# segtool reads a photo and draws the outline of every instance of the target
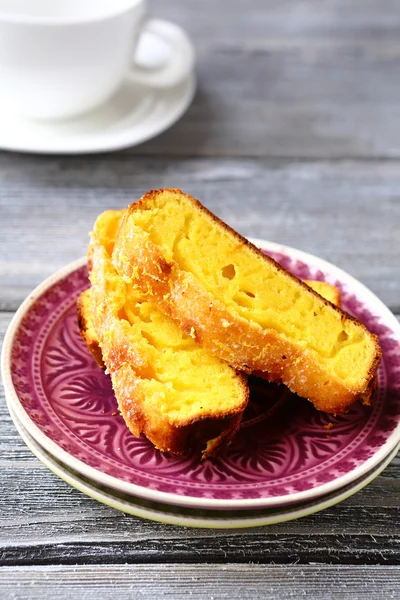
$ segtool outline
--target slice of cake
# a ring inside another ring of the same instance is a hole
[[[107,211],[98,218],[91,236],[89,251],[89,263],[91,288],[82,294],[78,303],[79,321],[83,337],[97,361],[103,361],[110,375],[120,411],[131,432],[138,437],[142,432],[160,450],[178,454],[191,449],[201,449],[203,458],[214,455],[221,446],[229,443],[238,428],[248,400],[248,387],[245,377],[196,343],[191,336],[182,332],[175,322],[154,306],[142,292],[127,285],[113,267],[110,256],[123,211]]]
[[[361,323],[327,301],[218,219],[196,200],[178,190],[165,189],[149,192],[129,207],[123,219],[113,251],[113,264],[132,290],[138,290],[178,323],[182,330],[207,347],[217,356],[236,368],[246,372],[263,371],[270,380],[283,382],[293,391],[311,400],[318,409],[334,413],[344,412],[356,400],[369,390],[380,360],[380,350],[377,339]]]
[[[341,297],[339,289],[332,285],[326,282],[317,281],[313,280],[304,280],[304,282],[321,296],[339,308],[341,305]]]
[[[89,350],[99,367],[106,371],[106,366],[104,363],[98,335],[93,325],[92,312],[92,297],[91,288],[89,288],[81,293],[78,299],[77,303],[78,325],[81,336],[84,340]]]

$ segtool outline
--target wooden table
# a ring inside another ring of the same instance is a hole
[[[128,151],[98,156],[58,157],[0,153],[1,331],[3,335],[14,311],[30,290],[53,271],[85,253],[87,234],[97,214],[107,208],[125,206],[148,189],[166,186],[183,187],[243,234],[281,242],[331,260],[370,287],[395,313],[400,314],[400,13],[397,0],[228,0],[193,2],[155,0],[150,4],[155,14],[177,21],[193,36],[197,51],[198,92],[193,104],[179,123],[156,139]],[[399,524],[400,462],[397,458],[371,485],[343,503],[321,513],[289,523],[243,531],[214,531],[179,528],[130,517],[89,499],[53,475],[27,449],[12,424],[2,394],[0,405],[0,552],[0,597],[5,599],[212,598],[400,598],[400,529]]]

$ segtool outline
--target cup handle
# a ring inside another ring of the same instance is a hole
[[[129,77],[136,83],[156,88],[162,88],[171,87],[179,83],[193,71],[195,51],[192,43],[186,33],[178,26],[168,21],[157,19],[149,19],[144,22],[140,35],[135,57],[135,61],[130,70]],[[154,44],[157,59],[157,43],[160,48],[160,40],[162,46],[167,47],[169,55],[162,65],[154,64]]]

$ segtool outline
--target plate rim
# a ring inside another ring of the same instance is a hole
[[[137,126],[124,128],[108,137],[104,135],[99,140],[90,135],[83,141],[72,140],[70,144],[63,146],[63,142],[43,143],[34,143],[14,142],[10,140],[2,141],[0,132],[0,150],[36,154],[46,154],[50,155],[57,154],[65,155],[88,154],[93,154],[116,151],[139,145],[161,134],[174,125],[185,113],[192,103],[196,93],[197,79],[194,70],[178,84],[172,88],[182,86],[183,90],[178,99],[169,103],[170,108],[162,123],[156,127],[151,128],[147,133],[138,137],[132,134],[136,131]],[[164,90],[149,87],[149,93],[157,94],[162,96]],[[16,117],[15,120],[22,123],[26,122],[21,118]]]
[[[131,504],[119,498],[113,497],[112,488],[108,490],[100,490],[96,488],[96,482],[80,480],[79,475],[70,472],[38,443],[29,433],[18,420],[11,407],[7,403],[11,418],[21,438],[34,455],[55,475],[80,492],[91,498],[116,510],[141,518],[170,525],[209,529],[237,529],[252,528],[277,524],[294,520],[315,514],[348,499],[368,485],[386,468],[395,457],[400,448],[400,443],[374,468],[363,478],[357,479],[355,483],[338,490],[334,493],[310,501],[303,507],[292,505],[280,511],[279,507],[275,507],[276,513],[263,516],[231,517],[213,517],[180,515],[175,513],[167,513],[162,511],[163,504],[159,503],[159,508],[144,507],[134,503],[135,498],[133,495]]]
[[[73,456],[48,437],[30,418],[20,401],[12,380],[11,369],[11,353],[15,334],[25,314],[39,296],[59,281],[86,264],[86,257],[81,257],[61,268],[41,282],[26,298],[16,312],[9,325],[4,339],[1,357],[1,368],[6,396],[21,423],[38,443],[47,451],[59,460],[85,476],[108,487],[152,501],[173,505],[220,510],[228,508],[241,510],[273,507],[296,503],[331,493],[357,480],[376,466],[400,441],[400,417],[396,427],[389,435],[378,451],[354,469],[327,483],[285,496],[276,496],[268,498],[234,499],[218,499],[179,495],[175,493],[156,490],[111,476]],[[338,275],[339,280],[361,287],[362,291],[375,303],[379,304],[381,310],[391,322],[391,327],[400,336],[400,324],[394,315],[374,293],[352,276],[333,264],[308,253],[285,245],[256,238],[247,238],[263,249],[281,253],[304,261]]]

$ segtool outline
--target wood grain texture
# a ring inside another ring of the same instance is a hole
[[[400,16],[397,0],[310,0],[277,2],[272,0],[228,0],[191,2],[151,0],[152,13],[178,22],[192,35],[197,53],[198,93],[186,115],[171,129],[157,138],[127,152],[145,154],[215,156],[326,157],[400,157],[400,151]]]
[[[140,598],[153,600],[159,598],[180,600],[189,597],[193,600],[253,599],[274,599],[285,600],[301,598],[327,600],[365,600],[370,597],[376,600],[386,600],[400,598],[400,585],[399,568],[387,566],[369,568],[361,567],[245,565],[187,565],[175,564],[151,566],[116,566],[104,565],[97,567],[59,567],[3,568],[0,572],[0,592],[7,593],[6,600],[70,600],[71,596],[84,600],[107,600]]]
[[[394,310],[400,309],[400,170],[397,162],[362,162],[356,161],[330,162],[291,162],[276,160],[237,160],[134,158],[123,155],[81,158],[44,158],[0,154],[0,238],[2,242],[0,261],[0,309],[14,310],[34,286],[57,269],[85,253],[90,230],[97,215],[107,208],[126,206],[149,189],[163,187],[179,187],[196,196],[209,208],[246,236],[255,236],[296,247],[327,259],[349,272],[368,286]]]

